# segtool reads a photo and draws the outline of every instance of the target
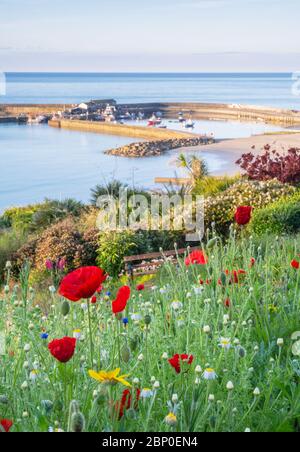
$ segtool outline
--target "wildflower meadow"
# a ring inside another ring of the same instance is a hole
[[[5,432],[120,432],[297,432],[300,428],[300,277],[299,236],[282,236],[259,239],[241,234],[239,238],[232,227],[226,242],[213,233],[196,251],[187,251],[184,259],[178,256],[176,264],[166,261],[155,277],[146,281],[132,281],[125,278],[113,279],[102,269],[96,266],[81,267],[71,273],[65,270],[64,262],[45,262],[47,269],[52,275],[53,285],[45,288],[47,303],[38,288],[30,285],[30,266],[24,263],[17,281],[12,278],[10,261],[6,265],[6,280],[1,290],[0,307],[0,431]],[[236,211],[235,221],[243,228],[250,220],[251,208]]]

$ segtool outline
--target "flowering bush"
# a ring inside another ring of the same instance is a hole
[[[236,209],[239,206],[250,206],[255,210],[263,207],[285,196],[292,195],[295,193],[296,189],[291,186],[282,184],[276,180],[271,180],[266,182],[250,181],[242,181],[235,184],[227,190],[218,196],[210,197],[205,200],[205,222],[208,227],[214,222],[217,230],[220,232],[224,232],[228,229],[228,225],[233,222]]]
[[[93,230],[88,231],[84,234],[80,233],[72,219],[67,219],[57,223],[45,230],[39,237],[36,243],[34,262],[35,266],[39,269],[43,269],[45,265],[45,261],[49,259],[54,261],[60,258],[64,258],[66,262],[66,267],[70,270],[78,267],[82,265],[94,264],[97,248],[98,232]]]
[[[236,162],[241,168],[245,170],[249,179],[261,181],[276,179],[283,183],[288,183],[296,185],[300,183],[300,149],[292,148],[285,153],[280,153],[274,150],[270,151],[270,147],[268,144],[265,148],[266,152],[262,155],[255,156],[251,153],[243,154],[241,158]]]

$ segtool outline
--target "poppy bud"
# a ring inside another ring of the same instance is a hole
[[[220,279],[223,286],[225,286],[227,282],[226,274],[223,272],[221,273],[221,277]]]
[[[244,358],[246,356],[246,352],[244,348],[243,347],[239,347],[238,352],[239,352],[239,356],[242,358]]]
[[[82,413],[80,412],[76,413],[73,413],[72,417],[71,418],[71,432],[80,433],[78,432],[83,432],[85,425],[85,419]]]
[[[9,402],[8,397],[5,395],[0,395],[0,404],[7,405]]]
[[[130,347],[131,350],[134,351],[137,349],[138,343],[138,337],[136,336],[133,338],[131,338],[129,343]]]
[[[68,302],[66,301],[64,301],[61,306],[61,313],[64,317],[68,315],[70,311],[70,306]]]
[[[83,415],[79,410],[79,406],[77,402],[78,401],[73,400],[70,404],[70,408],[69,427],[69,431],[71,432],[80,433],[78,432],[83,432],[85,425],[85,419]]]
[[[42,399],[41,404],[47,415],[48,414],[49,414],[53,408],[54,404],[49,400],[43,400]]]
[[[207,249],[211,249],[217,244],[218,238],[219,237],[215,237],[211,239],[210,239],[207,244],[207,246],[206,244]]]
[[[144,319],[145,324],[148,325],[151,323],[151,319],[152,320],[150,315],[146,315]]]
[[[121,355],[124,362],[127,363],[129,362],[131,355],[129,347],[126,345],[125,344],[121,351]]]

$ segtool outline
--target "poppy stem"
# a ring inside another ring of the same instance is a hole
[[[90,303],[89,299],[87,302],[88,310],[88,319],[89,331],[90,347],[90,351],[91,365],[93,368],[93,342],[92,335],[91,320]]]

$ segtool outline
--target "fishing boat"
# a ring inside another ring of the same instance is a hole
[[[151,127],[151,126],[154,127],[161,124],[162,121],[161,118],[157,118],[155,114],[153,114],[150,118],[148,122],[148,126]]]
[[[23,114],[20,114],[17,119],[19,124],[26,124],[28,123],[28,119],[27,115]]]

